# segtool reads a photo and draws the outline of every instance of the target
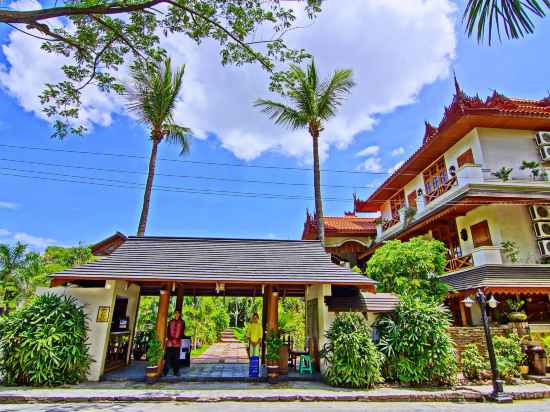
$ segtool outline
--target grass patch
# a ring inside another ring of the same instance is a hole
[[[199,356],[203,353],[208,349],[210,345],[203,345],[200,347],[192,350],[191,355],[191,357],[195,357]]]

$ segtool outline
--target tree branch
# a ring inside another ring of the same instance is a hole
[[[75,90],[79,91],[83,89],[92,82],[95,77],[96,77],[97,71],[97,67],[99,63],[99,60],[103,54],[111,45],[114,42],[115,38],[113,38],[108,42],[106,43],[100,52],[96,54],[93,65],[93,70],[91,75],[87,81]]]
[[[91,18],[111,31],[119,38],[130,47],[130,48],[135,54],[141,58],[141,59],[146,60],[146,59],[132,44],[123,34],[114,27],[105,21],[96,16],[92,15],[89,17]]]
[[[27,24],[27,28],[33,28],[51,37],[57,41],[63,42],[78,50],[83,56],[91,54],[87,50],[77,43],[72,40],[50,30],[49,26],[47,24],[35,22],[31,22]]]

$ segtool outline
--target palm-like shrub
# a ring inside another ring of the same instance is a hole
[[[450,325],[450,316],[448,310],[441,305],[412,297],[405,297],[393,313],[382,316],[377,323],[380,331],[379,348],[386,357],[386,373],[388,378],[417,385],[422,384],[451,385],[456,381],[457,364],[452,341],[446,330]]]
[[[360,315],[351,313],[338,314],[325,336],[328,340],[321,353],[322,357],[327,361],[328,365],[324,373],[324,377],[328,384],[341,387],[366,388],[371,387],[375,384],[383,381],[380,370],[382,365],[382,358],[371,338],[371,331],[365,320]]]
[[[31,385],[35,386],[46,385],[50,386],[76,383],[85,378],[91,361],[88,352],[87,335],[87,320],[82,308],[73,297],[61,296],[47,294],[35,298],[30,304],[14,312],[0,322],[0,372],[6,384]]]
[[[508,380],[512,378],[521,376],[520,367],[523,363],[525,359],[525,356],[520,345],[520,337],[514,333],[507,336],[495,336],[493,340],[497,364],[497,367],[502,378]]]
[[[462,371],[464,376],[471,381],[479,381],[481,378],[481,373],[488,368],[487,362],[481,354],[476,344],[473,343],[465,345],[465,346],[461,356]]]

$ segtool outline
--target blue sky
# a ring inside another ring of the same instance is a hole
[[[388,170],[407,157],[421,143],[425,119],[438,124],[445,104],[450,104],[454,88],[450,71],[454,69],[465,92],[485,97],[495,89],[507,95],[525,98],[543,98],[550,90],[550,63],[547,55],[550,26],[549,19],[537,21],[536,34],[518,41],[506,41],[488,48],[464,37],[458,11],[453,10],[453,3],[445,0],[419,1],[404,10],[375,0],[368,0],[359,20],[349,22],[349,12],[331,10],[330,2],[320,19],[332,19],[326,38],[319,38],[319,24],[290,40],[303,43],[318,56],[320,70],[326,72],[337,67],[353,68],[358,85],[338,118],[324,132],[323,169],[324,197],[337,199],[324,204],[326,215],[338,215],[352,208],[352,193],[356,191],[365,198],[371,186],[383,180]],[[159,161],[157,173],[240,180],[232,182],[157,175],[156,185],[197,189],[312,197],[310,164],[309,139],[306,133],[294,134],[270,125],[250,104],[255,97],[266,96],[267,77],[256,67],[220,68],[214,44],[200,49],[174,41],[166,46],[188,68],[177,119],[197,131],[198,138],[192,140],[192,152],[181,160],[237,164],[243,167],[214,166],[198,163]],[[72,245],[79,242],[94,243],[118,230],[129,235],[136,231],[143,193],[140,188],[120,188],[36,179],[42,177],[66,180],[83,180],[51,173],[144,183],[147,160],[0,146],[0,242],[24,241],[39,249],[48,244]],[[149,156],[150,145],[145,129],[126,115],[121,102],[94,95],[87,100],[86,110],[92,126],[90,134],[61,141],[49,138],[53,130],[40,114],[35,98],[45,80],[55,78],[55,61],[40,58],[36,43],[16,36],[5,27],[0,27],[0,144],[89,152],[102,152]],[[306,199],[225,196],[155,191],[147,231],[149,235],[300,238],[306,210],[314,201]],[[178,160],[178,148],[163,143],[159,156]],[[259,164],[299,170],[253,168]],[[257,180],[287,184],[250,183],[241,180]],[[47,166],[30,162],[62,164],[73,167]],[[81,167],[120,170],[116,172],[88,170]],[[8,176],[4,173],[34,176],[30,178]],[[336,169],[363,173],[335,173]],[[378,24],[382,15],[386,24]]]

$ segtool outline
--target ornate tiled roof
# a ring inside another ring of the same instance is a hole
[[[325,227],[325,236],[349,236],[347,235],[371,236],[376,234],[375,219],[373,218],[359,217],[352,212],[346,212],[344,216],[325,216],[323,219]],[[304,229],[302,239],[311,240],[317,238],[317,219],[315,215],[311,215],[308,210],[306,213],[306,220],[304,224]]]
[[[377,211],[383,202],[412,179],[447,149],[472,129],[476,127],[486,127],[521,128],[531,130],[539,130],[544,127],[550,127],[550,96],[540,100],[532,100],[507,97],[495,91],[484,100],[477,96],[469,96],[464,93],[455,77],[455,92],[451,104],[445,107],[443,117],[436,127],[426,121],[426,127],[422,145],[366,200],[355,198],[354,202],[355,210],[359,212],[368,212]]]

